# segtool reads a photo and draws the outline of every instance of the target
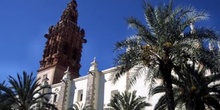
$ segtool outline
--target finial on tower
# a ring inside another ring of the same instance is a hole
[[[180,36],[184,37],[184,32],[182,32],[181,31]]]
[[[92,64],[93,62],[93,64],[96,63],[96,57],[94,57]]]
[[[190,33],[193,34],[195,33],[195,28],[193,24],[194,23],[190,23],[190,29],[191,29]]]
[[[64,75],[61,81],[67,82],[66,81],[70,79],[71,79],[70,73],[71,74],[69,70],[69,66],[68,65],[66,72],[65,70]]]
[[[63,73],[68,73],[69,71],[69,66],[68,66],[66,71]]]
[[[91,63],[90,69],[89,70],[90,72],[95,71],[99,70],[98,69],[97,65],[98,65],[96,61],[96,57],[94,57],[93,61]]]

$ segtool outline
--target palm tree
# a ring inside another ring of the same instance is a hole
[[[181,68],[184,68],[182,72],[181,73],[181,77],[177,77],[173,76],[172,79],[173,84],[175,85],[173,90],[174,92],[174,96],[175,106],[177,107],[184,108],[188,110],[206,110],[207,108],[216,110],[220,108],[220,84],[219,82],[220,78],[220,74],[214,74],[212,70],[208,69],[207,69],[206,65],[198,64],[199,63],[195,63],[191,64],[186,64]],[[165,95],[163,95],[159,100],[155,107],[155,110],[165,110],[166,106]],[[165,92],[165,89],[163,85],[161,85],[156,87],[152,90],[152,94],[155,94]],[[199,67],[194,67],[197,65]]]
[[[180,66],[178,65],[182,63],[181,59],[184,59],[185,55],[193,55],[193,51],[198,47],[193,44],[203,45],[201,44],[202,39],[213,39],[209,36],[205,36],[206,33],[199,33],[204,36],[199,35],[195,35],[195,31],[199,31],[203,29],[194,29],[193,23],[203,20],[207,19],[208,15],[204,12],[197,12],[193,7],[189,7],[185,8],[180,6],[173,8],[173,1],[171,0],[168,5],[159,5],[158,7],[154,7],[150,4],[146,4],[144,7],[145,17],[147,24],[147,26],[135,18],[131,17],[127,21],[130,27],[134,28],[137,32],[137,34],[126,39],[122,41],[116,43],[115,48],[115,52],[121,52],[116,59],[116,66],[119,66],[119,72],[113,75],[113,81],[114,83],[124,74],[132,68],[136,67],[138,65],[144,65],[141,67],[148,67],[148,71],[146,76],[146,80],[150,79],[153,83],[154,80],[149,78],[149,76],[154,76],[162,77],[165,88],[166,100],[168,106],[168,110],[174,110],[174,100],[173,96],[171,76],[171,72],[175,66]],[[141,72],[138,72],[142,68],[136,68],[137,72],[130,77],[130,84],[133,85]],[[191,32],[187,32],[187,28],[191,27]],[[191,53],[188,52],[191,51]]]
[[[84,104],[80,104],[79,102],[75,102],[77,103],[73,104],[73,108],[68,108],[68,110],[92,110],[91,106],[84,106]]]
[[[12,99],[8,97],[8,95],[4,93],[4,92],[0,90],[0,110],[11,110],[11,106],[9,106],[13,104],[13,100]],[[0,85],[0,86],[4,86],[5,84],[5,82],[2,82]]]
[[[150,104],[145,102],[145,99],[147,98],[139,96],[136,95],[136,91],[130,92],[126,91],[123,93],[115,94],[110,101],[110,102],[109,106],[115,110],[141,110],[147,106],[150,106]]]
[[[10,87],[8,87],[4,85],[0,85],[0,91],[10,99],[10,105],[6,105],[12,108],[13,108],[21,110],[27,110],[31,109],[34,105],[36,105],[40,103],[42,105],[43,109],[50,108],[51,108],[55,109],[54,105],[48,103],[47,100],[48,100],[47,96],[53,93],[43,93],[41,92],[45,89],[51,88],[47,85],[45,86],[41,86],[38,82],[39,79],[36,80],[34,76],[33,78],[33,74],[32,72],[29,76],[26,72],[23,72],[23,77],[18,74],[17,75],[17,79],[16,79],[11,76],[10,75],[8,79],[9,81]],[[7,99],[3,101],[8,101]]]

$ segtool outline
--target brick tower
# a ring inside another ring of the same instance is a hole
[[[41,61],[40,62],[40,68],[39,68],[37,77],[43,79],[47,77],[49,80],[49,84],[54,84],[59,82],[62,78],[67,67],[69,67],[69,71],[71,72],[71,79],[79,77],[79,71],[81,66],[80,62],[81,58],[82,47],[83,43],[86,43],[86,40],[84,38],[85,34],[84,30],[80,28],[77,24],[78,13],[76,8],[77,4],[75,0],[70,0],[72,1],[68,4],[66,9],[64,10],[60,20],[56,25],[50,27],[47,34],[45,34],[45,38],[47,39],[45,48],[43,53],[43,57]]]

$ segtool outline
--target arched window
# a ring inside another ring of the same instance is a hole
[[[65,43],[62,50],[63,54],[67,55],[68,53],[68,45],[69,44]]]

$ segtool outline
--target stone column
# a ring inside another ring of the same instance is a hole
[[[64,110],[65,96],[66,91],[66,87],[67,85],[65,81],[64,83],[63,79],[61,83],[61,88],[59,92],[59,98],[57,102],[57,106],[58,110]]]
[[[69,70],[69,66],[65,72],[64,72],[65,74],[62,79],[61,81],[62,85],[61,83],[61,88],[59,96],[58,105],[58,110],[69,110],[67,109],[71,107],[70,102],[71,87],[71,83],[72,83],[70,75],[71,75],[70,71]]]
[[[95,58],[94,59],[92,63],[91,61],[91,65],[88,74],[89,72],[88,76],[87,89],[86,102],[86,106],[91,106],[94,110],[98,110],[98,105],[99,97],[98,99],[99,92],[99,88],[100,76],[100,72],[99,74],[98,69],[97,65],[98,65]]]
[[[67,87],[65,99],[66,103],[65,101],[65,108],[64,106],[65,110],[69,110],[67,109],[71,107],[70,102],[71,96],[70,98],[71,94],[71,86],[72,88],[71,83],[72,85],[71,77],[70,76],[71,74],[68,68],[67,71],[63,72],[67,75],[67,81],[66,79],[67,83]]]
[[[93,74],[89,72],[88,75],[87,88],[86,95],[86,99],[85,106],[88,106],[92,108],[94,107],[94,101],[93,103],[94,97],[94,75]]]

